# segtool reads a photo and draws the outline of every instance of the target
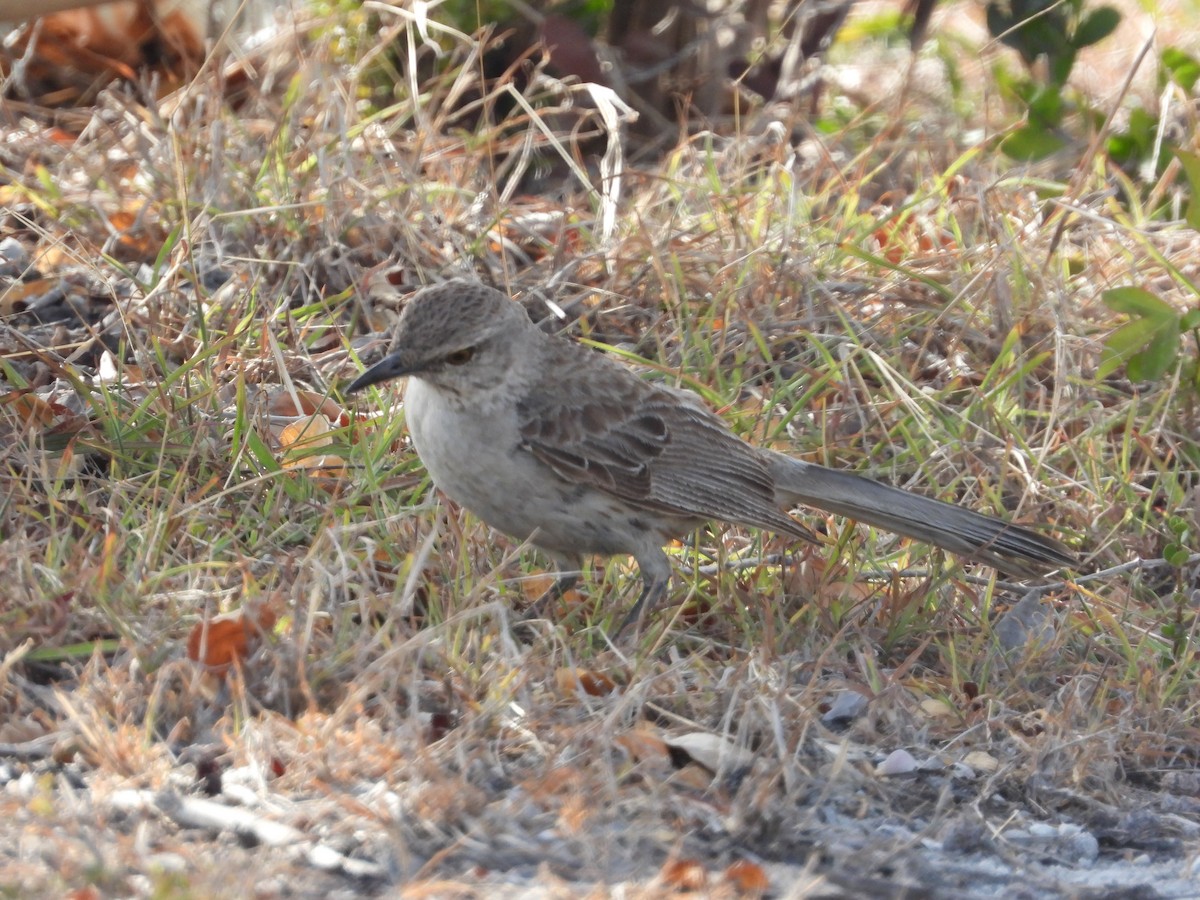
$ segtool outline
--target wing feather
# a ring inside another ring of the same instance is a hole
[[[568,482],[587,485],[615,496],[637,508],[671,516],[726,520],[812,540],[813,534],[777,507],[773,477],[763,453],[734,435],[694,394],[653,385],[598,354],[580,359],[574,346],[555,347],[565,357],[550,369],[559,372],[552,391],[529,394],[518,404],[523,448]]]

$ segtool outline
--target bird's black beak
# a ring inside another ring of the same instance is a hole
[[[408,364],[400,353],[394,353],[385,357],[353,381],[346,389],[347,393],[354,393],[366,387],[384,382],[408,375],[415,371],[415,367]]]

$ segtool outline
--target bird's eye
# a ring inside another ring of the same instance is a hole
[[[476,347],[468,347],[456,351],[447,355],[445,359],[448,364],[455,366],[460,366],[470,361],[474,356],[476,351]]]

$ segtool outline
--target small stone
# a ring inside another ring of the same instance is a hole
[[[16,275],[28,265],[28,254],[19,241],[12,237],[7,237],[0,241],[0,274]]]
[[[908,751],[901,749],[896,749],[874,769],[877,776],[892,776],[912,774],[917,768],[917,760]]]
[[[868,698],[857,691],[847,690],[840,692],[834,699],[828,711],[823,714],[822,721],[827,727],[843,727],[863,713],[868,705]]]

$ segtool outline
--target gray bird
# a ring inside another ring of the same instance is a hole
[[[663,546],[714,519],[816,542],[814,534],[783,511],[806,504],[920,540],[1023,577],[1077,562],[1062,543],[1033,531],[961,507],[751,445],[738,437],[694,393],[649,383],[618,362],[537,328],[522,307],[502,293],[472,280],[456,279],[415,293],[400,316],[393,352],[349,384],[349,392],[407,375],[405,416],[414,446],[437,487],[492,527],[548,552],[563,572],[551,593],[557,595],[575,583],[585,555],[632,555],[639,565],[644,587],[622,628],[664,599],[672,571]]]

